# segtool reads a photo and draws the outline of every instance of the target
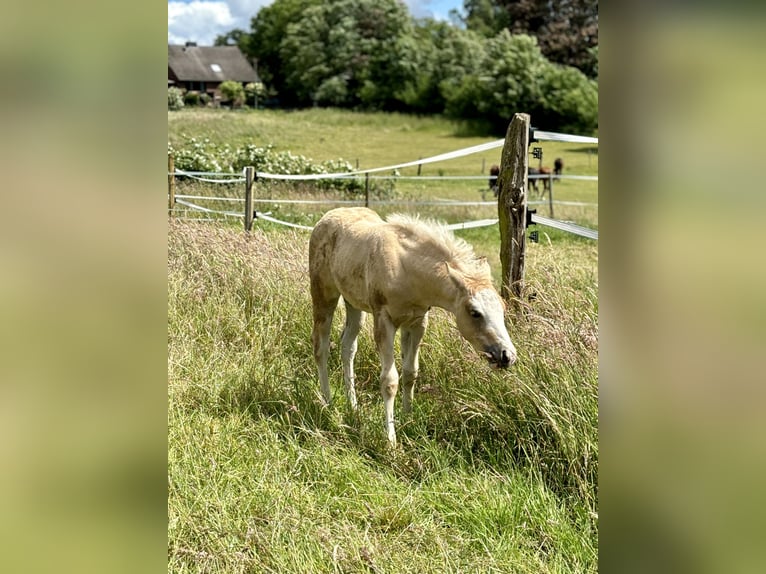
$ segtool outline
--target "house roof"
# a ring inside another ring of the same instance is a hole
[[[232,80],[240,82],[256,82],[260,81],[256,72],[241,52],[237,46],[200,46],[188,45],[168,45],[168,67],[177,81],[192,81],[221,82],[227,80]]]

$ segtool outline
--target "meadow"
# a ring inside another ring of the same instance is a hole
[[[240,219],[215,222],[168,220],[168,568],[169,572],[596,572],[598,563],[598,282],[596,242],[541,227],[539,244],[528,244],[524,313],[507,317],[511,337],[519,352],[519,362],[509,371],[492,371],[460,337],[449,314],[435,308],[421,350],[421,369],[412,417],[397,420],[400,445],[393,451],[386,446],[378,385],[379,363],[368,320],[360,337],[357,364],[358,413],[346,407],[337,347],[331,352],[330,373],[336,400],[331,407],[322,407],[311,349],[311,311],[307,271],[308,233],[258,221],[253,232],[244,233]],[[393,164],[493,140],[465,133],[465,127],[442,119],[323,110],[237,112],[191,110],[168,114],[169,142],[188,133],[239,145],[256,141],[321,160],[342,158],[365,167]],[[408,199],[480,199],[477,182],[444,184],[430,181],[404,188],[397,181],[397,194]],[[598,153],[570,144],[542,143],[547,164],[563,155],[569,173],[597,174]],[[476,175],[500,158],[497,151],[422,168],[423,174]],[[452,222],[493,216],[492,209],[380,205],[381,212],[417,209],[424,216]],[[455,232],[490,259],[495,275],[499,276],[498,231],[492,227]],[[556,199],[597,202],[596,183],[565,180],[556,183]],[[267,205],[286,220],[311,224],[328,206]],[[581,208],[563,217],[597,228],[597,209]],[[306,190],[283,188],[260,191],[278,198],[302,197]],[[344,316],[338,308],[332,337],[337,344]],[[221,194],[220,187],[198,185],[198,193]],[[234,185],[226,193],[242,195]]]

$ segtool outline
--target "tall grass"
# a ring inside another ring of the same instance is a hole
[[[421,350],[421,373],[412,416],[398,420],[399,449],[386,448],[378,383],[379,364],[368,322],[360,337],[357,361],[358,413],[347,409],[337,348],[331,355],[330,372],[336,400],[330,408],[321,405],[310,344],[311,308],[307,282],[307,233],[268,229],[247,234],[231,226],[171,222],[168,235],[169,571],[180,572],[594,572],[597,567],[597,287],[595,246],[583,240],[529,246],[527,276],[529,298],[522,317],[507,317],[520,360],[509,372],[492,372],[459,335],[450,316],[435,308]],[[495,240],[489,231],[475,230],[478,252]],[[339,308],[332,337],[337,342],[343,319]]]

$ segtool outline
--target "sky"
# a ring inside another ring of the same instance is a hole
[[[271,3],[274,0],[168,0],[168,44],[182,44],[188,41],[194,41],[201,45],[212,45],[216,37],[236,28],[250,31],[250,21],[260,8]],[[431,17],[442,20],[449,20],[449,11],[454,8],[462,10],[463,0],[403,0],[415,17]]]

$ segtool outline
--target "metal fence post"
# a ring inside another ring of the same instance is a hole
[[[254,167],[248,165],[245,169],[246,188],[245,191],[245,209],[244,226],[246,231],[251,231],[253,223],[253,196],[252,191],[255,178],[255,172]]]
[[[174,156],[169,154],[168,157],[168,213],[171,218],[174,217],[175,199],[175,177]]]

